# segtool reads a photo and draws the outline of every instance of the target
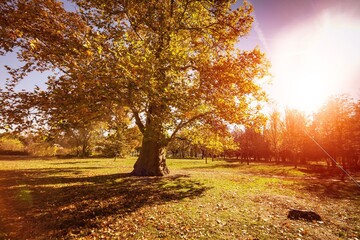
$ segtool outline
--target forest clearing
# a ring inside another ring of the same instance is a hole
[[[270,163],[253,163],[249,165],[221,160],[209,161],[207,165],[200,159],[167,159],[171,173],[165,177],[139,177],[129,175],[136,158],[116,159],[109,158],[71,159],[35,159],[3,157],[0,161],[0,239],[354,239],[360,239],[360,192],[358,187],[349,180],[341,181],[339,172],[329,172],[325,166],[306,165],[295,168],[290,165]],[[313,210],[321,216],[322,221],[291,220],[286,217],[290,209]],[[358,180],[360,175],[352,173]]]

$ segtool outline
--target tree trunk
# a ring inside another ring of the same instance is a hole
[[[166,165],[166,147],[162,146],[159,142],[153,139],[143,139],[139,157],[134,165],[134,169],[131,175],[140,176],[163,176],[169,174],[169,171]]]
[[[82,158],[87,157],[89,156],[87,149],[88,151],[88,147],[86,143],[84,142],[83,141],[82,148],[81,157],[84,157]]]

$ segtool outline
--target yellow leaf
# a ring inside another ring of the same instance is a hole
[[[37,48],[37,43],[38,43],[37,39],[33,39],[31,40],[30,41],[30,47],[33,51],[34,50]]]
[[[89,41],[85,41],[87,42],[83,44],[83,47],[88,48],[92,47],[91,46],[90,42]]]
[[[87,50],[86,53],[90,58],[93,54],[94,53],[90,50]]]
[[[103,50],[102,46],[98,46],[98,48],[97,49],[99,54],[100,54],[104,51]]]

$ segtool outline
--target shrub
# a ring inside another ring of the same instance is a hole
[[[2,136],[1,138],[0,136],[0,154],[5,154],[9,155],[16,154],[26,154],[24,145],[19,139],[11,137],[6,136]]]

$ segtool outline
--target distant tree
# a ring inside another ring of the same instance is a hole
[[[248,126],[243,130],[239,129],[235,131],[234,135],[235,135],[234,139],[238,146],[237,158],[239,155],[241,162],[246,161],[248,165],[251,160],[257,161],[262,160],[267,160],[270,156],[270,152],[269,145],[266,140],[262,131],[254,126]]]
[[[51,138],[45,134],[45,135],[40,132],[35,132],[37,133],[28,133],[24,136],[23,137],[23,141],[25,144],[26,151],[29,155],[36,156],[55,156],[58,154],[59,146],[55,141],[55,140]]]
[[[95,139],[94,145],[98,148],[99,153],[108,157],[120,157],[122,158],[128,156],[139,147],[141,146],[141,134],[138,129],[134,126],[132,127],[128,124],[122,120],[114,124],[114,122],[108,124],[103,128],[98,130],[98,134],[102,134]]]
[[[23,142],[19,136],[17,136],[6,134],[0,134],[0,154],[3,153],[3,154],[17,153],[25,152],[25,146]]]
[[[7,0],[0,3],[0,48],[6,52],[16,48],[19,52],[19,58],[26,63],[21,69],[9,70],[14,80],[7,85],[11,87],[29,71],[53,69],[61,73],[48,81],[50,94],[56,94],[64,98],[71,90],[71,94],[83,94],[86,106],[92,111],[107,114],[100,106],[118,105],[128,107],[143,137],[140,155],[133,169],[133,175],[164,175],[168,173],[165,155],[167,146],[181,129],[194,123],[214,119],[242,124],[246,122],[258,121],[260,106],[259,102],[265,100],[265,94],[254,79],[262,79],[269,65],[258,48],[251,51],[240,51],[235,49],[235,43],[250,31],[253,18],[250,14],[254,8],[246,2],[236,10],[231,8],[233,1],[186,0],[182,1],[165,0],[153,1],[73,0],[78,8],[76,12],[69,12],[63,9],[62,4],[55,0]]]
[[[89,125],[87,126],[79,126],[67,127],[63,127],[64,131],[63,134],[64,132],[63,138],[67,140],[68,144],[74,148],[76,152],[76,156],[81,157],[88,157],[91,155],[92,151],[91,139],[95,130],[94,126]]]
[[[271,151],[274,158],[275,158],[275,162],[280,160],[280,155],[281,147],[283,139],[284,124],[281,119],[280,112],[276,111],[274,111],[270,114],[269,118],[268,123],[266,127],[265,132],[264,134],[266,139],[269,144],[270,151]]]
[[[23,102],[30,107],[34,104],[36,108],[35,114],[44,127],[43,131],[46,131],[50,138],[57,138],[59,137],[68,138],[68,145],[75,147],[77,156],[86,157],[91,155],[94,139],[97,130],[104,124],[113,122],[117,122],[119,117],[125,119],[127,113],[121,114],[122,107],[115,107],[109,103],[104,101],[100,102],[96,102],[93,96],[96,91],[96,86],[85,86],[84,82],[76,85],[61,76],[58,80],[50,77],[47,92],[36,88],[33,94],[29,94],[27,101],[23,98]],[[55,80],[58,84],[52,84]]]
[[[308,124],[306,128],[306,133],[307,135],[304,144],[303,148],[304,148],[303,152],[303,156],[305,160],[314,161],[320,161],[327,157],[326,156],[323,151],[314,141],[319,141],[319,139],[317,129],[318,129],[317,122],[312,119]]]
[[[360,169],[360,100],[357,100],[357,102],[354,102],[352,106],[353,106],[352,111],[353,112],[351,116],[349,130],[350,144],[349,149],[352,153],[349,157],[350,164],[354,167],[358,169]]]
[[[349,97],[345,95],[331,97],[327,102],[319,111],[314,118],[314,122],[316,125],[317,138],[319,142],[323,145],[325,149],[333,158],[341,163],[345,166],[350,153],[354,150],[350,148],[355,136],[352,132],[353,131],[352,127],[357,125],[353,125],[351,119],[354,119],[355,113],[354,114],[353,101]],[[336,166],[334,162],[329,160],[329,162],[332,166]]]
[[[185,128],[179,133],[179,137],[175,141],[175,142],[170,144],[170,147],[174,153],[175,148],[178,152],[182,153],[186,151],[190,153],[196,151],[201,151],[201,156],[207,164],[207,158],[210,157],[214,160],[215,156],[224,155],[228,151],[235,149],[236,147],[234,143],[233,138],[228,129],[227,126],[219,123],[212,122],[211,124],[196,125],[196,127]],[[181,154],[182,156],[185,154]]]
[[[305,142],[307,141],[306,130],[306,119],[305,115],[301,112],[297,110],[293,109],[286,109],[285,112],[284,131],[282,147],[282,156],[283,160],[288,160],[295,163],[295,167],[298,161],[301,157],[304,161]]]
[[[191,145],[190,141],[180,132],[176,138],[168,145],[168,149],[171,153],[172,157],[181,158],[186,158],[188,154],[187,153]]]

